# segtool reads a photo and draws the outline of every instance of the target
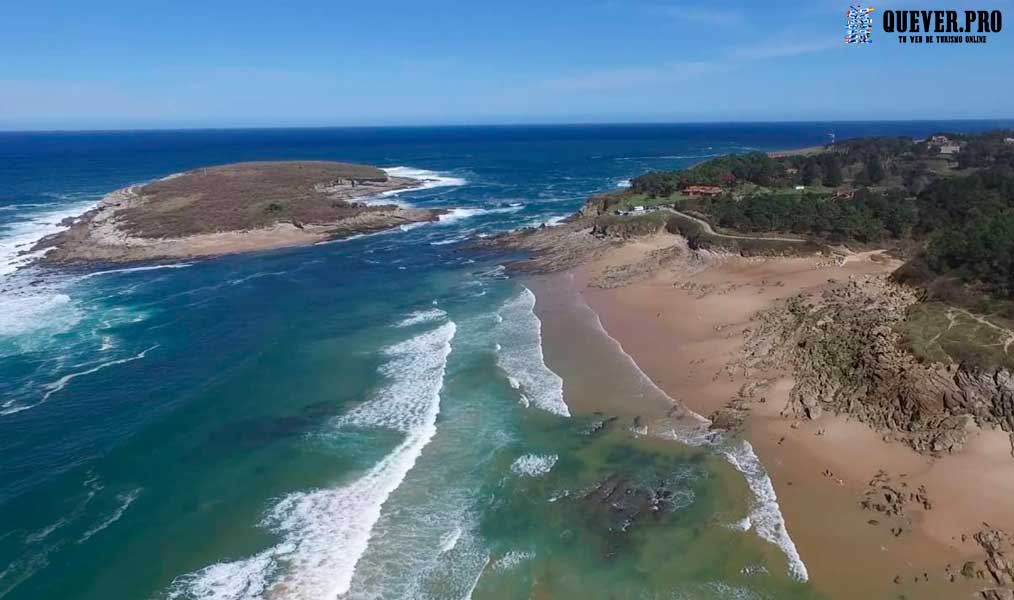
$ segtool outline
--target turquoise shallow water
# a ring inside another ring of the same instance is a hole
[[[613,188],[646,169],[684,166],[716,153],[819,144],[832,127],[841,136],[875,132],[919,135],[953,127],[984,128],[993,124],[913,123],[234,131],[67,134],[0,134],[0,598],[553,598],[577,596],[620,598],[811,598],[814,591],[790,575],[790,560],[778,546],[740,525],[756,506],[758,494],[719,451],[638,436],[619,420],[597,430],[598,416],[570,414],[559,377],[544,365],[532,296],[497,265],[503,258],[462,250],[460,242],[472,236],[551,221],[576,209],[587,195]],[[240,160],[310,158],[362,161],[431,178],[431,187],[400,196],[413,205],[463,208],[441,223],[311,247],[174,265],[53,271],[24,266],[31,243],[111,190],[199,166]]]

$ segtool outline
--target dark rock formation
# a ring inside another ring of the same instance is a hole
[[[984,567],[990,578],[997,587],[983,590],[980,595],[987,600],[1007,600],[1014,599],[1014,564],[1007,557],[1011,549],[1011,536],[1002,530],[987,528],[975,534],[975,540],[985,552]],[[974,563],[966,564],[962,571],[963,575],[969,572],[980,578],[985,578],[985,573]]]
[[[750,335],[737,365],[748,370],[786,364],[794,365],[796,382],[784,413],[792,417],[818,419],[824,411],[852,416],[892,437],[903,440],[921,453],[936,454],[958,451],[966,442],[966,428],[973,423],[982,426],[997,426],[1008,432],[1014,431],[1014,377],[1007,369],[980,370],[964,365],[923,364],[903,348],[895,326],[904,318],[906,308],[915,302],[914,292],[880,277],[867,276],[830,286],[818,300],[802,294],[760,315],[760,324]]]

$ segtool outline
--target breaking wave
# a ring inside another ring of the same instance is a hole
[[[446,311],[438,308],[414,311],[395,325],[398,327],[407,327],[423,323],[435,321],[447,316]]]
[[[787,559],[789,574],[799,581],[808,581],[808,573],[795,545],[788,533],[770,477],[749,443],[745,440],[733,441],[723,439],[720,433],[709,430],[710,421],[679,404],[684,417],[678,425],[673,424],[663,435],[690,446],[699,447],[705,446],[713,449],[743,475],[754,497],[749,516],[733,525],[735,529],[746,531],[753,527],[761,538],[779,547]],[[609,336],[596,313],[595,319],[601,332],[611,339],[618,349],[641,375],[646,384],[676,403],[645,374],[617,340]]]
[[[277,545],[247,559],[212,565],[196,572],[179,577],[170,585],[169,599],[192,598],[206,600],[259,599],[281,593],[297,598],[334,598],[349,591],[356,565],[366,550],[374,527],[390,494],[397,489],[435,433],[440,397],[447,359],[457,327],[452,321],[387,348],[388,362],[381,370],[389,382],[376,396],[337,421],[338,428],[383,428],[402,433],[404,437],[397,447],[359,478],[338,487],[290,494],[271,509],[262,524],[280,535],[282,539]]]
[[[523,288],[520,294],[507,302],[497,314],[498,320],[494,339],[499,346],[497,353],[497,364],[503,370],[512,386],[519,391],[521,404],[533,406],[566,417],[571,416],[563,397],[563,380],[545,364],[542,347],[541,322],[534,312],[536,297],[529,289]]]
[[[512,472],[519,476],[538,477],[547,474],[555,465],[558,459],[558,455],[545,455],[527,454],[520,457],[513,462],[511,466]]]

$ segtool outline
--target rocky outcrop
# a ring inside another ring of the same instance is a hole
[[[592,235],[593,219],[577,218],[554,227],[528,228],[477,241],[472,247],[476,249],[490,249],[500,252],[507,251],[520,253],[526,256],[508,263],[508,267],[513,270],[532,273],[546,273],[564,270],[593,259],[606,250],[615,246],[619,240]]]
[[[868,484],[860,499],[860,505],[863,509],[877,512],[885,516],[905,516],[910,506],[914,505],[926,510],[932,510],[932,503],[928,497],[926,488],[920,485],[914,491],[910,489],[903,476],[895,480],[886,471],[880,470]]]
[[[593,218],[607,213],[613,207],[622,200],[622,194],[601,194],[603,195],[594,196],[588,199],[577,214],[581,217],[588,217]]]
[[[850,415],[885,433],[887,437],[901,439],[922,453],[937,454],[957,451],[965,444],[968,425],[997,426],[1014,433],[1014,377],[1005,369],[983,371],[962,365],[922,364],[903,347],[895,327],[905,316],[905,309],[917,300],[913,291],[878,276],[868,276],[829,286],[819,299],[802,294],[760,315],[758,326],[749,336],[738,365],[746,369],[769,368],[785,363],[794,366],[796,382],[784,413],[793,417],[817,419],[826,411]]]
[[[978,596],[986,600],[1014,600],[1014,565],[1008,557],[1011,553],[1012,536],[1001,530],[987,527],[973,536],[984,553],[982,561],[968,561],[962,566],[961,576],[967,579],[978,579],[989,583],[992,587],[982,589]]]
[[[669,219],[669,214],[661,211],[656,211],[632,216],[602,215],[594,220],[593,235],[622,239],[628,239],[648,236],[659,233],[665,230]]]

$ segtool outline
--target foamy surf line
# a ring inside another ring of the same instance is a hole
[[[15,400],[9,400],[0,406],[0,416],[9,415],[34,408],[44,403],[53,395],[64,389],[72,380],[82,376],[86,376],[110,367],[142,359],[152,350],[158,348],[160,344],[156,344],[132,356],[100,363],[85,370],[68,374],[45,386],[46,391],[41,399],[36,403],[24,405],[17,404]]]
[[[571,415],[563,397],[563,380],[546,365],[542,348],[541,322],[534,311],[536,296],[527,288],[523,288],[519,295],[506,302],[496,316],[498,321],[494,336],[497,346],[497,364],[506,375],[511,386],[519,392],[521,403],[525,406],[533,406],[566,417]]]
[[[496,214],[513,213],[521,210],[524,206],[508,206],[510,207],[492,208],[452,208],[446,213],[438,216],[438,221],[445,225],[473,217],[492,214]]]
[[[771,479],[750,444],[744,440],[733,442],[725,440],[716,432],[709,430],[710,420],[683,406],[686,415],[696,422],[690,427],[677,429],[673,427],[667,434],[674,440],[689,446],[711,448],[721,456],[743,475],[754,497],[745,531],[752,527],[762,539],[779,547],[787,559],[789,574],[796,580],[804,582],[808,580],[808,571],[787,529]],[[675,401],[640,369],[633,357],[623,349],[622,344],[608,333],[596,312],[582,300],[585,307],[593,313],[598,328],[617,348],[646,384],[676,405]]]
[[[390,358],[381,371],[389,383],[377,396],[338,420],[336,426],[363,429],[382,428],[402,432],[405,437],[395,449],[360,477],[340,487],[289,494],[272,509],[261,524],[282,536],[281,543],[249,558],[233,562],[214,564],[199,571],[178,577],[170,586],[168,599],[239,600],[271,596],[301,598],[335,598],[349,591],[357,563],[366,551],[374,527],[388,498],[400,485],[434,435],[447,359],[456,330],[454,322],[447,322],[434,329],[387,348],[384,353]]]
[[[50,211],[33,214],[26,219],[4,225],[0,232],[0,276],[5,276],[30,263],[43,255],[45,251],[29,252],[37,243],[46,237],[65,230],[69,227],[63,224],[67,219],[77,218],[98,205],[98,201],[89,201],[84,203],[80,202]]]
[[[0,277],[9,274],[43,256],[48,250],[29,252],[43,238],[66,230],[70,226],[63,223],[69,219],[77,219],[101,205],[104,199],[114,195],[126,193],[144,184],[134,184],[106,194],[87,192],[56,194],[50,193],[45,195],[60,199],[74,201],[59,206],[59,203],[25,203],[3,206],[20,210],[26,207],[54,207],[51,211],[29,214],[27,219],[7,224],[0,231]],[[184,173],[174,173],[151,181],[164,181],[178,177]]]
[[[399,322],[394,325],[397,327],[408,327],[441,319],[447,315],[446,311],[438,308],[415,311],[411,313]]]
[[[80,279],[86,279],[97,276],[113,274],[117,274],[139,272],[168,269],[173,270],[191,267],[193,263],[178,263],[174,264],[153,265],[115,269],[94,272],[83,275]]]
[[[413,192],[436,188],[461,186],[468,183],[467,179],[442,174],[435,171],[405,166],[397,166],[393,167],[386,167],[381,169],[390,177],[400,177],[418,180],[418,185],[408,188],[383,192],[371,197],[361,198],[357,200],[368,205],[389,204],[393,203],[403,207],[409,207],[408,203],[392,199],[404,193]]]

